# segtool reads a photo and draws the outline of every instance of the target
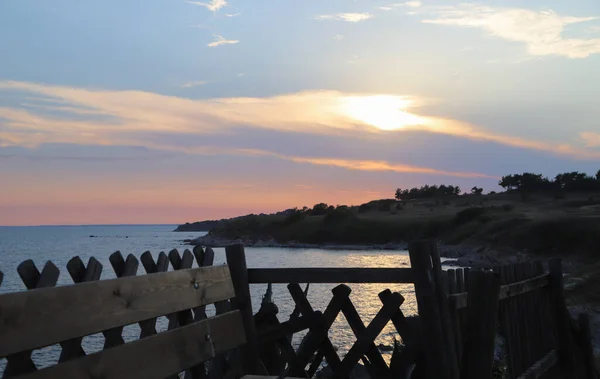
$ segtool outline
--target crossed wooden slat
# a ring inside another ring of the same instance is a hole
[[[118,278],[132,276],[136,275],[139,264],[138,260],[131,254],[128,255],[126,261],[123,257],[119,250],[110,255],[109,260],[117,277]],[[122,336],[123,328],[122,326],[120,327],[112,328],[102,332],[105,338],[104,350],[106,349],[124,344],[124,340]],[[114,295],[120,296],[119,292]]]
[[[312,377],[319,366],[322,359],[326,359],[336,377],[348,377],[355,365],[362,359],[369,370],[372,377],[387,377],[389,373],[389,368],[375,345],[374,341],[388,322],[392,321],[398,330],[411,341],[412,337],[407,329],[406,321],[400,309],[404,299],[399,293],[393,293],[387,289],[378,295],[383,305],[371,322],[365,326],[349,297],[351,290],[348,286],[342,284],[332,290],[333,296],[324,313],[320,323],[316,323],[311,327],[298,350],[294,355],[288,354],[289,376]],[[327,335],[329,329],[340,312],[344,315],[357,339],[342,361],[338,356],[332,344]],[[304,317],[314,313],[312,307],[298,284],[293,283],[288,285],[288,289],[298,309]],[[304,370],[313,357],[308,373]]]
[[[86,267],[80,257],[76,256],[69,261],[67,265],[67,269],[74,283],[79,283],[95,281],[100,279],[103,267],[102,264],[93,257],[90,258]],[[72,359],[85,356],[86,354],[81,345],[83,337],[79,337],[60,343],[62,349],[59,362],[63,362]]]
[[[32,260],[28,260],[23,262],[18,266],[17,271],[23,282],[28,290],[46,287],[52,287],[56,285],[60,272],[58,268],[50,261],[46,262],[41,273],[37,268]],[[25,351],[13,355],[7,356],[7,364],[2,378],[7,378],[36,371],[38,370],[31,358],[32,351]]]

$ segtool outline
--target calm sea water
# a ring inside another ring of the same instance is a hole
[[[25,259],[32,259],[40,270],[47,260],[51,260],[61,271],[59,286],[72,283],[66,268],[67,261],[78,255],[86,264],[88,258],[93,256],[104,265],[101,280],[115,277],[108,259],[111,253],[119,250],[123,255],[132,254],[139,258],[144,251],[151,251],[155,259],[159,252],[177,248],[180,252],[189,247],[183,244],[183,239],[194,238],[204,234],[191,232],[175,233],[173,225],[129,226],[75,226],[53,227],[0,227],[0,269],[4,274],[4,281],[0,287],[0,293],[26,290],[15,269]],[[410,267],[407,251],[339,251],[315,249],[247,248],[246,252],[248,268],[281,267]],[[415,314],[414,286],[403,284],[398,285],[378,284],[351,284],[351,299],[366,325],[371,320],[381,307],[377,294],[387,288],[401,293],[406,300],[402,307],[406,315]],[[341,314],[330,331],[330,337],[341,355],[351,347],[355,337]],[[324,310],[332,296],[331,289],[336,285],[326,284],[311,284],[307,297],[315,310]],[[273,299],[279,309],[279,321],[286,321],[293,309],[293,302],[285,285],[273,285]],[[34,352],[33,357],[39,368],[56,362],[60,353],[60,347],[53,346]],[[84,338],[83,346],[87,354],[101,350],[105,339],[99,334]],[[267,285],[251,285],[254,311],[258,310]],[[376,342],[392,346],[395,334],[392,326],[388,325]],[[126,342],[136,340],[139,335],[139,327],[135,325],[125,326],[123,336]],[[225,263],[225,249],[215,249],[215,264]],[[166,330],[166,318],[159,318],[157,325],[158,332]],[[145,273],[141,263],[137,274]],[[3,370],[5,362],[0,362],[0,375]]]

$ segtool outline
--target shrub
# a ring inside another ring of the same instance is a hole
[[[506,203],[508,204],[504,204],[500,207],[506,212],[509,212],[513,210],[514,208],[515,207],[511,204],[510,204]]]
[[[284,226],[285,225],[290,225],[303,220],[306,218],[306,213],[300,210],[295,210],[289,213],[283,221]]]
[[[324,223],[327,224],[336,223],[356,218],[355,216],[349,208],[345,207],[339,207],[332,210],[328,211],[324,219]]]
[[[485,213],[485,209],[481,207],[471,207],[458,212],[455,216],[454,220],[455,224],[459,225],[467,223],[472,221],[478,218]]]
[[[328,210],[328,205],[325,203],[320,203],[314,205],[311,212],[311,215],[317,216],[326,214]]]

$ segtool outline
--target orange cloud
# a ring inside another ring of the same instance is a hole
[[[292,161],[297,162],[308,163],[318,165],[324,165],[344,168],[353,170],[368,171],[389,171],[401,173],[410,173],[431,174],[449,176],[468,178],[485,178],[500,179],[497,177],[479,173],[448,171],[402,164],[395,164],[383,161],[363,160],[352,160],[329,158],[315,158],[289,157]]]
[[[586,147],[590,147],[592,148],[596,147],[600,147],[600,133],[586,132],[582,132],[579,137],[583,140]]]
[[[123,145],[136,143],[135,132],[159,132],[175,134],[203,134],[226,133],[234,127],[249,127],[308,133],[318,135],[338,135],[361,132],[382,133],[398,133],[403,130],[420,130],[529,149],[537,150],[584,159],[600,159],[600,152],[581,146],[533,140],[499,134],[463,122],[437,117],[429,117],[416,114],[414,110],[426,103],[424,99],[406,96],[344,93],[336,91],[310,91],[260,98],[252,97],[201,99],[196,100],[139,91],[110,91],[35,84],[26,82],[0,81],[0,90],[21,91],[37,96],[38,103],[28,100],[30,111],[8,107],[0,108],[0,117],[6,127],[0,134],[0,143],[33,146],[50,142]],[[47,113],[48,110],[60,111],[60,115]]]

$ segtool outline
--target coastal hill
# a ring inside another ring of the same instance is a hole
[[[191,223],[186,223],[178,226],[174,231],[177,232],[187,232],[191,231],[208,232],[227,220],[207,220],[205,221],[199,221]]]
[[[503,176],[500,185],[506,188],[505,192],[484,194],[481,188],[473,187],[469,194],[462,194],[457,186],[427,186],[405,190],[397,189],[395,198],[378,200],[356,206],[317,204],[311,208],[291,209],[274,214],[247,215],[217,222],[211,225],[208,235],[192,242],[203,245],[220,246],[239,240],[248,246],[294,246],[300,244],[323,245],[391,245],[422,238],[436,238],[448,245],[467,244],[497,249],[504,248],[555,255],[572,254],[583,256],[597,251],[600,241],[600,174],[594,177],[578,173],[559,174],[552,182],[538,174],[525,174]],[[178,228],[196,225],[187,224]]]

